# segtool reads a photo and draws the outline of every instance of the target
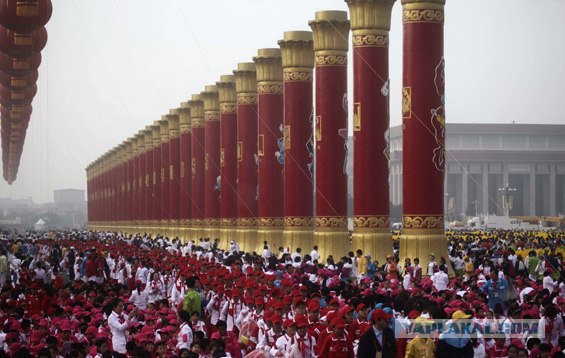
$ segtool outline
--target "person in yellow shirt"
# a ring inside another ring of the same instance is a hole
[[[465,255],[463,259],[464,263],[465,277],[464,276],[465,281],[468,281],[472,276],[474,272],[474,265],[472,261],[470,260],[469,256]]]
[[[414,319],[414,332],[416,333],[416,337],[409,341],[407,345],[406,350],[405,358],[431,358],[435,357],[435,346],[434,341],[430,338],[425,338],[421,337],[421,333],[426,333],[426,327],[431,325],[431,321],[421,316]]]
[[[355,259],[355,263],[357,267],[358,277],[360,278],[364,277],[367,273],[368,264],[367,259],[363,254],[363,251],[359,248],[356,252],[357,256]]]

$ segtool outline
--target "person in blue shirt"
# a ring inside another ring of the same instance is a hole
[[[490,309],[494,309],[496,304],[500,304],[504,309],[504,301],[506,300],[507,292],[509,288],[507,280],[504,278],[499,278],[499,271],[496,269],[492,269],[490,275],[490,279],[482,286],[481,291],[488,293],[488,304]]]

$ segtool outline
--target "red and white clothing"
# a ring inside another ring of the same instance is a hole
[[[354,353],[353,346],[351,341],[345,334],[342,338],[337,338],[332,332],[325,340],[319,351],[319,357],[338,358],[354,358]]]
[[[221,320],[225,320],[225,316],[223,316],[223,312],[227,312],[228,301],[225,296],[214,295],[206,307],[206,311],[210,314],[210,321],[212,325],[216,325],[217,321],[221,319]]]
[[[186,287],[185,283],[181,281],[183,280],[178,279],[174,282],[172,289],[171,290],[171,300],[173,304],[174,307],[177,307],[184,298],[184,297],[186,293]]]
[[[273,348],[274,348],[278,339],[284,335],[284,331],[281,330],[279,333],[276,333],[272,327],[271,329],[267,330],[260,338],[259,342],[257,346],[257,349],[262,350],[264,350],[268,352]]]
[[[233,299],[228,300],[228,304],[224,306],[223,310],[220,315],[225,318],[227,325],[227,331],[233,331],[234,327],[240,328],[236,324],[236,320],[240,313],[243,309],[245,305],[239,299],[236,301]]]
[[[316,339],[308,334],[308,333],[303,337],[296,333],[295,338],[297,342],[297,347],[301,357],[304,358],[312,358],[316,357],[315,351],[316,345]]]
[[[179,350],[184,348],[190,350],[190,345],[192,344],[193,340],[193,333],[192,329],[188,323],[186,322],[185,322],[180,326],[179,331],[177,334],[177,343],[176,348]]]
[[[270,354],[273,356],[280,356],[282,352],[282,354],[289,354],[292,350],[292,346],[295,344],[296,340],[295,336],[290,337],[285,333],[284,335],[278,338],[276,342],[274,347],[270,349]]]

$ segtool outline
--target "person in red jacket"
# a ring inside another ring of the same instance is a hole
[[[371,328],[371,323],[367,321],[368,312],[368,308],[364,303],[359,303],[356,308],[358,314],[358,318],[351,323],[348,328],[349,332],[349,337],[354,341],[359,339],[361,335]]]
[[[345,333],[345,328],[346,324],[342,317],[332,319],[331,324],[335,330],[332,333],[326,337],[319,352],[319,357],[336,358],[354,358],[353,343]]]

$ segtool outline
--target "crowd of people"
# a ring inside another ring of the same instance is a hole
[[[491,230],[447,232],[448,257],[428,257],[423,268],[419,258],[399,258],[397,245],[385,262],[373,261],[371,255],[360,250],[338,257],[320,258],[317,248],[271,248],[267,241],[262,252],[244,253],[233,240],[226,250],[218,249],[218,240],[203,239],[183,243],[178,239],[104,232],[62,232],[15,234],[0,237],[0,357],[324,357],[565,357],[565,330],[562,317],[565,310],[564,231],[534,232]],[[398,326],[407,327],[409,322],[429,328],[434,320],[445,320],[450,323],[468,320],[477,329],[454,338],[438,331],[433,335],[400,336]],[[502,330],[518,320],[532,320],[539,323],[541,335],[526,331],[519,335],[505,335]],[[491,326],[498,335],[493,337],[481,333]]]

